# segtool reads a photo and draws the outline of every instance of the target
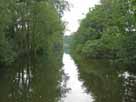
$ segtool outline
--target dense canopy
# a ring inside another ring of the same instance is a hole
[[[72,48],[72,52],[77,55],[78,55],[87,59],[97,58],[101,59],[112,59],[117,63],[123,63],[131,66],[136,64],[136,45],[135,47],[136,41],[136,10],[135,6],[136,1],[134,0],[101,0],[101,3],[90,10],[85,19],[81,20],[80,27],[76,33],[74,34]],[[135,68],[132,69],[135,70]]]

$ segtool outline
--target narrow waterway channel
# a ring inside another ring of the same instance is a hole
[[[62,84],[64,85],[65,84],[66,89],[70,90],[68,92],[67,90],[65,97],[64,96],[61,100],[61,102],[93,102],[93,96],[92,98],[91,93],[87,93],[86,90],[87,89],[83,86],[83,82],[80,80],[79,79],[79,75],[77,66],[72,58],[69,54],[64,53],[63,58],[63,62],[64,66],[63,67],[65,79],[64,77],[63,80]],[[68,81],[64,81],[66,78],[67,80]]]

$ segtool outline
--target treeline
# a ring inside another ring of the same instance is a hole
[[[70,50],[71,46],[69,45],[71,45],[73,40],[72,39],[72,35],[70,36],[64,36],[64,52],[66,53],[70,53]]]
[[[117,63],[119,63],[127,65],[132,65],[130,66],[136,65],[136,0],[101,0],[100,4],[95,6],[94,8],[90,9],[85,19],[82,20],[79,28],[77,32],[75,32],[73,39],[72,49],[72,53],[76,55],[84,58],[88,60],[93,58],[98,59],[111,59],[115,61]]]
[[[61,58],[63,56],[61,55],[63,48],[63,34],[64,26],[62,22],[61,21],[61,17],[66,6],[67,2],[66,2],[62,0],[0,0],[0,65],[9,65],[19,59],[21,59],[25,57],[28,59],[27,55],[28,57],[29,55],[29,60],[30,60],[37,57],[38,56],[44,56],[45,60],[49,60],[48,56],[50,55],[57,56],[57,58]]]

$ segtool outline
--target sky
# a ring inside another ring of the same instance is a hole
[[[98,4],[100,0],[65,0],[69,2],[71,6],[70,7],[70,11],[65,11],[64,14],[63,19],[62,17],[63,21],[67,22],[66,23],[66,30],[64,35],[70,35],[74,32],[76,32],[79,27],[79,21],[84,18],[87,13],[89,10],[89,8],[93,7],[97,4]]]

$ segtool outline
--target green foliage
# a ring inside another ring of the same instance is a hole
[[[47,59],[45,60],[48,60],[50,55],[51,56],[56,58],[56,55],[59,60],[62,56],[63,46],[63,34],[64,26],[60,18],[60,13],[62,14],[63,11],[66,6],[66,4],[64,0],[54,0],[50,1],[44,0],[1,0],[0,3],[0,13],[1,11],[0,18],[0,63],[3,64],[7,64],[16,61],[17,59],[25,57],[29,59],[30,58],[34,59],[32,58],[42,57]]]
[[[3,89],[4,94],[0,96],[2,101],[6,100],[10,101],[27,102],[38,101],[57,102],[60,96],[60,88],[59,86],[61,77],[60,70],[62,65],[63,45],[63,33],[64,27],[63,22],[61,22],[60,14],[62,15],[63,10],[62,5],[64,6],[64,0],[58,0],[57,5],[55,0],[0,0],[0,71],[2,74],[0,77],[1,79],[4,78],[1,83],[5,86],[6,84],[6,90]],[[2,69],[6,70],[7,73],[3,73]],[[10,97],[8,99],[7,97],[10,93]],[[9,83],[3,83],[7,81]]]
[[[74,35],[73,39],[72,50],[71,52],[78,55],[87,58],[85,59],[98,58],[115,59],[116,61],[117,62],[126,64],[131,65],[136,63],[136,49],[135,45],[136,35],[136,17],[135,12],[136,14],[135,5],[135,0],[101,0],[101,4],[100,5],[96,5],[92,10],[91,8],[85,19],[82,20],[80,26],[78,30]]]
[[[7,36],[10,32],[9,27],[12,23],[12,19],[14,16],[13,10],[14,8],[14,2],[15,4],[14,0],[8,0],[10,1],[5,0],[1,0],[0,3],[0,9],[1,7],[0,12],[1,12],[0,15],[0,64],[5,64],[3,63],[11,64],[9,63],[13,62],[14,57],[15,55],[14,50],[13,52],[12,47],[10,41],[11,39],[8,37]]]
[[[72,37],[73,39],[72,35],[70,36],[64,36],[64,49],[65,53],[70,53],[70,49],[72,49],[70,47],[72,43],[73,40]]]

